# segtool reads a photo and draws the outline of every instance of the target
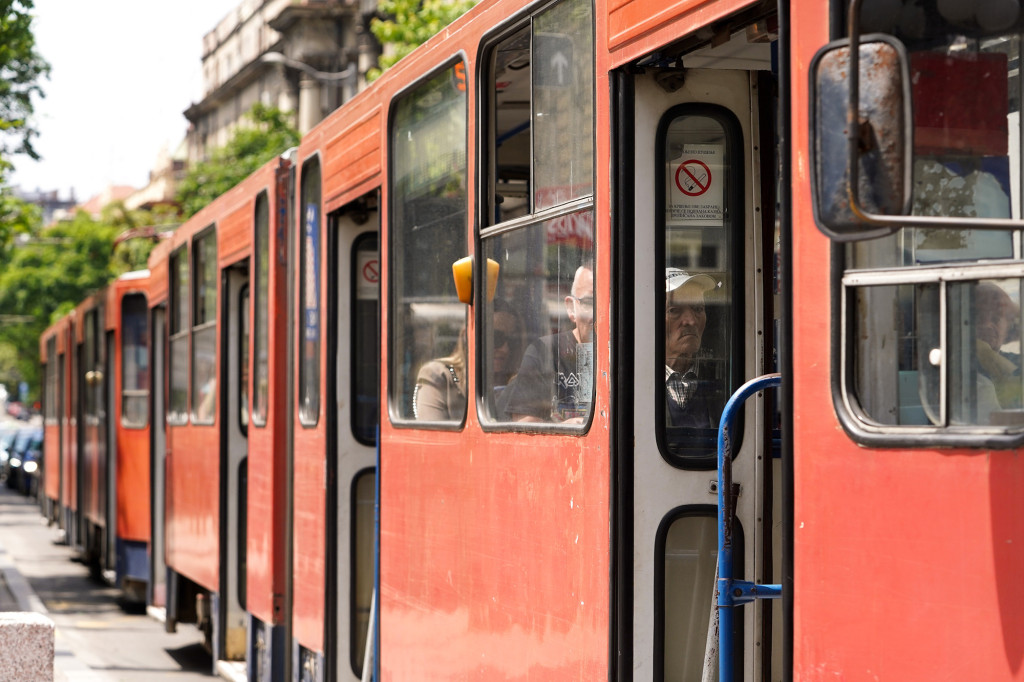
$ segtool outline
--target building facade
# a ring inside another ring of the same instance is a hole
[[[244,0],[204,37],[202,58],[203,70],[202,101],[193,104],[184,112],[189,124],[186,142],[188,163],[207,159],[211,151],[226,144],[238,123],[256,102],[295,112],[297,127],[304,133],[365,85],[365,71],[376,64],[379,47],[367,27],[377,8],[375,0]]]

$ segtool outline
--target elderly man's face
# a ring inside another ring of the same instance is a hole
[[[580,268],[577,272],[572,286],[571,295],[566,297],[565,301],[569,318],[574,322],[577,341],[584,343],[590,342],[594,320],[594,284],[592,271],[586,268]]]
[[[697,286],[685,286],[668,293],[666,303],[666,363],[677,370],[684,370],[688,368],[693,358],[700,349],[702,336],[706,325],[706,314],[703,293]]]

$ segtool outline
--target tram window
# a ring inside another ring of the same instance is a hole
[[[501,267],[494,299],[479,305],[481,416],[494,423],[551,423],[577,427],[589,423],[594,391],[594,325],[595,321],[593,175],[593,29],[591,4],[582,0],[568,0],[545,7],[485,50],[488,70],[487,134],[489,142],[488,191],[491,201],[484,224],[497,227],[481,231],[485,255]]]
[[[1022,280],[1005,278],[974,281],[858,287],[851,288],[850,331],[856,342],[850,380],[855,406],[870,424],[891,426],[1024,426],[1022,403],[1020,304]]]
[[[658,567],[657,583],[660,596],[656,627],[656,645],[662,654],[656,664],[655,679],[676,682],[700,682],[702,678],[709,624],[714,609],[713,600],[715,592],[718,543],[717,517],[713,509],[681,509],[664,522],[658,534],[658,551],[661,555]],[[743,557],[743,542],[741,528],[737,525],[734,532],[734,555]],[[742,642],[742,618],[734,618],[734,636],[737,643]],[[736,647],[739,664],[742,659],[742,643]],[[742,671],[742,664],[735,668]]]
[[[85,389],[84,394],[83,409],[86,416],[97,417],[100,406],[95,371],[103,369],[99,363],[99,319],[98,310],[94,308],[86,313],[84,323],[84,336],[83,347],[84,361],[81,366],[84,377],[83,385]]]
[[[193,258],[194,288],[191,367],[192,371],[192,388],[191,399],[193,423],[209,424],[214,422],[217,399],[217,342],[216,329],[217,307],[217,254],[216,231],[211,228],[195,239],[193,245]]]
[[[361,677],[368,632],[373,588],[375,493],[376,478],[375,469],[359,473],[353,484],[351,519],[352,523],[351,573],[352,579],[350,605],[350,663],[355,676]]]
[[[51,337],[46,341],[47,359],[45,367],[44,411],[46,423],[55,423],[59,415],[57,404],[58,400],[58,374],[57,369],[62,358],[57,356],[56,343],[56,337]]]
[[[884,30],[900,39],[908,51],[913,103],[912,179],[910,203],[912,215],[964,219],[960,228],[903,228],[889,236],[842,246],[837,257],[840,299],[834,305],[844,313],[833,354],[836,359],[836,408],[851,436],[867,444],[955,444],[977,438],[977,430],[985,430],[997,442],[1019,441],[1024,428],[1024,411],[1021,404],[1019,305],[1023,286],[1018,271],[1024,255],[1020,232],[978,229],[968,225],[972,218],[1021,218],[1019,140],[1022,132],[1020,71],[1021,37],[1013,26],[985,31],[976,26],[950,27],[942,14],[929,6],[913,31],[902,25],[885,26],[887,14],[865,12],[863,30]]]
[[[122,410],[121,423],[125,428],[144,428],[148,423],[149,373],[147,302],[144,294],[126,294],[122,300],[121,328],[122,380]]]
[[[320,408],[320,350],[322,333],[320,303],[321,236],[322,230],[321,175],[319,158],[312,158],[304,163],[302,169],[301,194],[302,238],[300,248],[299,296],[301,315],[299,354],[299,419],[302,426],[309,427],[317,425]]]
[[[533,47],[534,135],[533,165],[534,169],[534,211],[540,211],[593,193],[593,59],[593,31],[589,0],[566,0],[537,15],[534,21]]]
[[[661,385],[665,429],[663,445],[670,461],[680,466],[714,466],[719,422],[726,400],[739,385],[744,344],[734,338],[742,326],[742,254],[741,250],[743,225],[741,136],[738,123],[727,111],[704,105],[683,105],[670,110],[659,128],[659,159],[665,262],[664,271],[657,273],[659,290],[665,291],[665,315],[656,328],[665,330],[663,364],[666,382]]]
[[[249,355],[251,331],[250,316],[250,293],[248,285],[242,287],[239,297],[240,334],[238,341],[239,365],[238,387],[239,401],[239,423],[242,431],[246,432],[249,422]]]
[[[171,254],[169,272],[170,277],[169,300],[170,313],[169,336],[170,349],[169,358],[170,366],[169,370],[170,378],[169,395],[167,411],[167,422],[171,424],[183,424],[187,422],[188,414],[188,402],[190,307],[189,293],[190,289],[189,267],[186,249],[183,247]]]
[[[351,312],[352,316],[352,432],[357,441],[370,445],[375,443],[379,397],[378,368],[379,346],[377,313],[378,287],[362,284],[367,281],[361,274],[365,268],[373,268],[379,261],[377,234],[365,233],[356,239],[353,252],[353,274]]]
[[[485,224],[497,224],[593,194],[593,32],[590,3],[582,0],[564,0],[535,15],[530,22],[491,47],[489,55],[489,145],[490,149],[489,188],[490,206]]]
[[[396,102],[391,119],[391,207],[391,293],[389,323],[390,370],[389,405],[393,421],[418,420],[428,422],[455,424],[463,422],[466,408],[466,306],[458,301],[451,275],[452,262],[467,255],[467,97],[465,83],[457,74],[465,65],[459,62],[428,79]]]
[[[587,424],[592,406],[594,369],[594,284],[592,254],[589,242],[552,240],[550,235],[559,233],[559,224],[577,222],[592,225],[593,213],[587,210],[493,237],[485,241],[486,256],[500,264],[501,274],[495,298],[484,305],[484,401],[492,418],[501,422]]]
[[[254,383],[252,389],[252,422],[259,427],[266,424],[269,399],[269,283],[270,261],[269,204],[267,193],[263,192],[257,198],[255,208],[255,231],[254,264],[255,276],[254,302],[253,375]]]

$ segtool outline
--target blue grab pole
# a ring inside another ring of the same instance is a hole
[[[765,389],[780,386],[782,375],[775,373],[750,380],[738,389],[728,401],[723,411],[718,434],[718,563],[719,569],[717,606],[719,610],[719,682],[733,682],[733,603],[732,594],[733,547],[732,528],[732,481],[731,477],[732,451],[730,434],[736,415],[750,396]]]

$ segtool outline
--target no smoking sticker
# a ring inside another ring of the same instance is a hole
[[[682,154],[668,163],[667,192],[667,221],[668,225],[685,226],[720,227],[724,225],[724,194],[723,190],[724,166],[724,148],[718,145],[698,144],[683,145]]]
[[[677,169],[675,176],[676,185],[685,195],[695,197],[704,194],[711,185],[711,171],[706,164],[698,159],[689,159],[680,164]]]
[[[377,298],[380,265],[376,252],[368,251],[357,251],[356,260],[356,265],[359,275],[356,282],[356,300],[369,300]]]

